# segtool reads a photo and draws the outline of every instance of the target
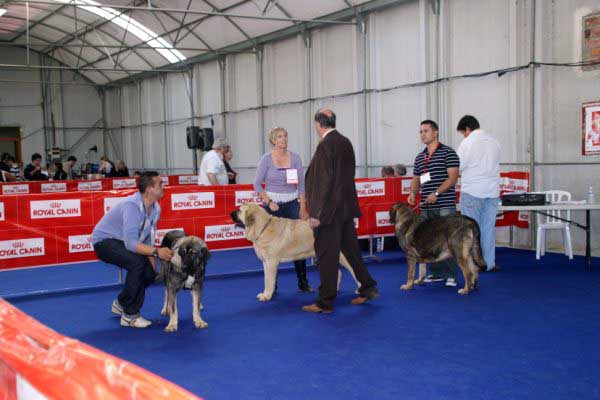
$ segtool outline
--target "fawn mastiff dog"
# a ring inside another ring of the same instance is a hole
[[[315,256],[313,232],[308,222],[304,220],[297,220],[275,217],[269,214],[263,207],[253,204],[244,204],[230,214],[235,224],[245,229],[246,238],[252,242],[257,256],[263,262],[264,272],[264,290],[256,296],[259,301],[269,301],[274,293],[277,270],[280,263],[285,262],[304,259]],[[351,274],[358,286],[361,284],[357,282],[352,268],[344,256],[340,252],[340,262]],[[341,278],[341,272],[338,272],[338,290]]]

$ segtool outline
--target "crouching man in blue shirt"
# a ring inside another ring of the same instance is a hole
[[[120,324],[127,327],[142,328],[148,327],[152,323],[140,315],[140,310],[143,304],[146,289],[155,279],[155,256],[167,261],[172,258],[173,252],[168,248],[156,248],[152,246],[158,221],[160,217],[160,207],[158,202],[164,195],[163,183],[158,173],[154,171],[148,171],[141,174],[138,180],[138,187],[139,193],[129,196],[105,214],[95,227],[92,234],[93,247],[97,255],[102,261],[124,268],[128,271],[124,288],[112,304],[111,309],[113,313],[121,316]]]

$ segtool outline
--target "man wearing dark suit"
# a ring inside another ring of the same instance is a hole
[[[315,128],[321,139],[306,174],[306,199],[309,212],[309,221],[315,236],[315,250],[321,282],[316,303],[302,307],[304,311],[317,313],[333,311],[333,303],[337,293],[337,278],[339,266],[339,253],[342,252],[352,267],[357,279],[361,284],[358,297],[352,300],[352,304],[362,304],[379,296],[375,281],[371,277],[363,262],[355,231],[354,218],[359,217],[360,212],[354,179],[356,165],[354,152],[351,142],[336,130],[336,116],[331,110],[323,109],[315,114]]]

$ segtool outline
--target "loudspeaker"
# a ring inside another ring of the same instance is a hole
[[[201,135],[201,128],[194,126],[190,126],[186,128],[187,141],[187,145],[188,149],[203,149],[203,143]]]
[[[201,136],[203,144],[203,149],[204,151],[208,151],[212,150],[212,147],[214,142],[214,138],[213,129],[211,128],[204,128],[200,131],[202,131]]]

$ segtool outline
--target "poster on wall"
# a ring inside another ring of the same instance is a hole
[[[590,103],[584,103],[582,109],[582,125],[583,129],[582,152],[583,155],[600,155],[600,102],[592,102]]]

